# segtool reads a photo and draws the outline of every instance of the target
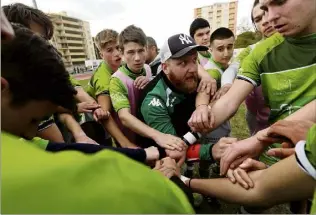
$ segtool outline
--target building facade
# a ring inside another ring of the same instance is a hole
[[[92,38],[89,23],[73,17],[69,17],[65,11],[61,13],[54,13],[48,14],[54,24],[54,35],[51,41],[52,43],[58,50],[62,55],[63,59],[66,69],[70,72],[80,73],[85,71],[85,60],[94,60],[96,59],[93,41]]]
[[[237,27],[237,18],[238,4],[238,0],[234,0],[226,3],[216,3],[212,5],[206,6],[199,8],[195,8],[194,11],[194,18],[203,18],[207,20],[210,24],[212,33],[215,30],[220,27],[225,27],[231,29],[236,35]]]

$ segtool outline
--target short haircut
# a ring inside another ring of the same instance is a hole
[[[195,34],[197,30],[205,28],[210,27],[210,25],[208,21],[202,18],[197,18],[191,23],[189,32],[191,37],[194,38],[194,34]]]
[[[116,42],[118,38],[118,33],[115,31],[111,29],[105,29],[98,33],[95,38],[95,42],[98,49],[100,51],[108,44],[112,42]]]
[[[156,41],[151,37],[147,37],[147,45],[149,46],[153,46],[157,47]]]
[[[214,40],[220,40],[227,39],[233,37],[234,37],[234,33],[229,29],[224,27],[222,27],[217,29],[211,34],[210,39],[211,44]]]
[[[131,25],[127,27],[120,33],[119,38],[119,45],[121,50],[124,51],[124,46],[126,43],[133,42],[145,47],[147,45],[146,36],[142,29],[137,27],[133,25]]]
[[[49,40],[52,38],[54,31],[54,27],[52,22],[48,16],[40,10],[30,7],[20,3],[17,3],[5,6],[2,7],[5,14],[9,22],[17,23],[23,25],[28,28],[30,28],[30,25],[32,21],[36,23],[42,27],[45,31],[45,36],[44,34],[45,39]]]
[[[74,96],[77,92],[73,87],[69,79],[69,75],[65,68],[62,60],[52,45],[43,38],[35,34],[30,30],[17,24],[12,24],[16,36],[10,41],[2,41],[1,48],[1,77],[5,78],[8,81],[10,90],[12,94],[12,100],[11,104],[14,106],[21,106],[31,101],[49,101],[57,105],[68,109],[72,111],[76,111],[76,104]]]

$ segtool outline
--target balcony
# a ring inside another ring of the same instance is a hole
[[[67,40],[66,43],[71,44],[82,44],[83,45],[84,44],[83,41],[71,40]]]
[[[84,50],[84,47],[82,46],[78,47],[72,46],[68,46],[68,49],[71,50]]]
[[[78,34],[74,34],[66,33],[63,35],[67,37],[78,38],[83,38],[83,35]]]
[[[84,62],[86,59],[87,58],[72,58],[72,62]]]
[[[82,26],[82,23],[73,21],[66,20],[62,20],[63,23],[66,24],[78,26]]]
[[[76,27],[77,28],[73,27],[67,27],[65,25],[63,29],[69,31],[82,32],[83,31],[81,27],[80,28]]]
[[[69,54],[72,56],[84,56],[85,58],[85,53],[83,52],[70,52]]]

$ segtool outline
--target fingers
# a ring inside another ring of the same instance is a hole
[[[212,96],[216,93],[217,89],[217,85],[215,80],[213,80],[211,88],[211,94]]]
[[[254,186],[253,182],[245,170],[238,168],[233,171],[233,173],[235,178],[238,183],[246,189],[253,188]]]
[[[198,92],[204,92],[206,87],[206,85],[204,81],[201,81],[199,84],[197,93]]]
[[[205,93],[208,94],[212,93],[212,84],[210,83],[209,82],[206,86],[206,88]]]
[[[277,157],[282,159],[290,156],[294,154],[295,154],[295,148],[273,148],[275,149],[271,149],[266,153],[270,156]]]
[[[249,155],[246,155],[241,157],[239,158],[238,158],[231,163],[230,168],[234,169],[240,165],[242,162],[243,164],[243,161],[247,159],[248,157],[249,159]]]
[[[149,81],[145,76],[141,76],[137,78],[136,79],[134,82],[134,86],[139,89],[143,89],[147,84]]]
[[[233,171],[234,170],[230,169],[227,171],[227,175],[226,175],[229,180],[233,183],[236,183],[236,180],[234,176]]]
[[[243,162],[243,163],[239,165],[239,168],[243,169],[247,171],[251,171],[256,170],[266,169],[268,167],[265,164],[259,161],[249,158],[247,159]]]

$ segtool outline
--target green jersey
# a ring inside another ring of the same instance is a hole
[[[112,74],[114,73],[110,67],[104,62],[102,62],[98,67],[91,78],[88,84],[87,91],[89,95],[95,99],[100,95],[109,95],[109,91],[110,81]]]
[[[248,81],[255,86],[262,85],[263,94],[267,105],[270,107],[271,111],[268,122],[272,123],[290,115],[304,106],[316,98],[316,34],[311,35],[296,39],[292,38],[285,38],[277,33],[258,44],[248,56],[244,59],[237,78]],[[269,165],[278,161],[278,159],[264,155],[260,157],[262,161]],[[274,144],[267,149],[280,146]]]
[[[158,173],[141,164],[113,151],[105,150],[94,155],[86,155],[79,152],[69,151],[58,153],[49,153],[37,148],[29,141],[20,141],[19,137],[13,136],[2,131],[1,136],[2,140],[1,161],[2,172],[1,177],[1,209],[3,214],[103,214],[111,213],[132,214],[152,214],[156,213],[163,214],[169,213],[176,214],[193,214],[194,212],[184,193],[172,182]]]
[[[120,109],[126,108],[130,108],[131,106],[129,99],[129,93],[128,88],[119,77],[112,77],[110,81],[110,88],[109,86],[110,95],[114,109],[117,113]],[[133,80],[136,80],[136,78],[142,76],[146,76],[146,70],[144,67],[139,73],[135,73],[131,71],[131,70],[127,68],[127,65],[123,65],[118,69],[122,72],[127,76]]]
[[[81,87],[81,85],[78,80],[74,78],[74,77],[70,75],[69,78],[70,81],[73,87]]]

